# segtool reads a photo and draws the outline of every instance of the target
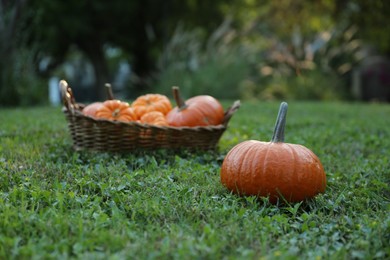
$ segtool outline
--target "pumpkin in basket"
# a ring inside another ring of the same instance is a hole
[[[167,136],[164,130],[162,129],[151,128],[149,127],[144,127],[143,129],[142,127],[139,135],[141,139],[140,142],[144,142],[148,143],[148,142],[155,145],[160,145],[164,144],[167,138]],[[147,125],[158,126],[168,126],[168,124],[164,115],[164,114],[158,111],[152,111],[143,115],[139,121],[139,123]]]
[[[283,102],[280,108],[272,140],[269,142],[262,142],[254,140],[245,141],[237,145],[230,150],[226,156],[221,167],[220,176],[222,184],[227,187],[230,191],[243,195],[251,195],[263,197],[269,196],[269,201],[275,204],[278,200],[283,199],[289,202],[298,202],[313,197],[319,193],[324,192],[326,187],[326,176],[322,165],[318,157],[310,150],[302,145],[294,144],[284,143],[284,132],[287,109],[287,103]]]
[[[158,111],[152,111],[143,115],[140,119],[140,123],[152,125],[161,126],[168,126],[168,124],[166,118],[163,113],[162,113]]]
[[[137,119],[135,114],[133,110],[127,102],[123,102],[118,100],[108,100],[104,102],[103,102],[102,106],[96,111],[96,118],[112,120],[117,121],[123,121],[125,122],[134,121]]]
[[[95,117],[96,116],[96,112],[102,107],[103,103],[101,102],[95,102],[88,105],[83,108],[82,113],[87,116]]]
[[[190,127],[201,126],[218,125],[222,123],[224,118],[224,111],[222,106],[218,100],[211,96],[207,95],[201,95],[193,97],[189,99],[184,102],[180,96],[179,89],[178,87],[173,87],[173,93],[177,106],[168,113],[166,117],[169,125],[179,127],[185,126]]]
[[[131,105],[138,119],[139,119],[146,113],[153,111],[158,111],[165,115],[172,109],[172,106],[170,101],[165,95],[157,94],[148,94],[140,96],[131,104]]]

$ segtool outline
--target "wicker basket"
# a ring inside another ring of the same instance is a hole
[[[76,102],[72,90],[65,81],[60,81],[60,88],[64,105],[62,110],[65,115],[75,150],[89,150],[113,152],[125,152],[132,151],[136,149],[156,149],[160,148],[171,149],[182,149],[180,148],[207,150],[216,148],[219,140],[224,132],[227,128],[229,120],[235,112],[240,106],[240,101],[236,101],[225,113],[224,121],[221,125],[201,127],[163,127],[143,124],[136,122],[127,122],[113,121],[102,119],[96,119],[85,115],[81,112],[85,105]]]

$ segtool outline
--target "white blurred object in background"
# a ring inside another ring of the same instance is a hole
[[[60,105],[60,101],[59,82],[59,78],[57,77],[51,77],[49,80],[49,100],[51,105],[56,106]]]

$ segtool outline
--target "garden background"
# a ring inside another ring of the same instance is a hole
[[[56,100],[56,93],[49,91],[49,81],[53,85],[61,79],[69,81],[79,102],[105,99],[104,84],[110,81],[117,96],[131,99],[148,92],[170,94],[171,85],[179,85],[186,97],[206,92],[218,98],[270,100],[279,99],[332,100],[370,100],[389,101],[389,62],[390,44],[388,12],[390,8],[388,1],[378,0],[368,2],[360,0],[349,0],[293,1],[289,0],[267,1],[236,0],[218,1],[157,1],[153,0],[131,1],[116,0],[109,3],[102,1],[81,1],[1,0],[0,13],[0,106],[34,105],[48,103],[49,96]]]
[[[390,42],[389,1],[335,0],[306,1],[280,0],[275,1],[231,0],[104,1],[0,0],[0,259],[388,259],[390,255],[390,145],[389,66]],[[57,92],[59,79],[67,79],[78,101],[86,103],[105,99],[104,83],[111,82],[115,97],[130,101],[141,94],[160,93],[170,96],[172,85],[179,86],[185,98],[200,94],[209,94],[219,99],[226,109],[234,100],[241,99],[241,108],[234,114],[215,151],[139,150],[125,154],[72,150],[72,142]],[[237,144],[250,139],[270,141],[280,100],[289,102],[285,142],[305,145],[319,157],[325,169],[327,180],[326,191],[312,199],[298,203],[270,204],[266,198],[235,196],[220,183],[220,167],[228,151]]]

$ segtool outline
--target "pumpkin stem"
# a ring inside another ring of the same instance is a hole
[[[280,106],[277,118],[273,135],[271,142],[284,142],[284,132],[285,128],[287,111],[288,105],[286,102],[282,102]]]
[[[120,114],[120,109],[119,108],[115,109],[112,113],[112,116],[115,120]]]
[[[174,98],[176,102],[177,106],[179,110],[180,111],[181,111],[187,108],[187,106],[184,100],[181,98],[179,88],[180,87],[174,86],[172,88]]]
[[[105,85],[107,94],[108,100],[113,100],[114,98],[113,91],[112,93],[112,88],[110,83],[106,83]]]

